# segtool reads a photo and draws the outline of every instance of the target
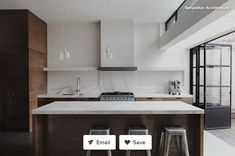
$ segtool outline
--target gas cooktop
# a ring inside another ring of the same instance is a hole
[[[135,99],[135,97],[133,93],[131,92],[104,92],[102,93],[101,93],[100,97],[100,101],[134,101]]]

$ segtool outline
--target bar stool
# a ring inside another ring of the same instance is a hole
[[[97,127],[95,128],[90,130],[89,135],[110,135],[110,128],[106,127]],[[86,156],[91,156],[91,150],[87,150],[87,152]],[[111,150],[107,150],[107,154],[108,156],[112,156]]]
[[[148,135],[148,129],[140,127],[134,127],[128,130],[128,135]],[[131,150],[127,150],[125,156],[130,156],[131,152]],[[146,154],[147,156],[151,156],[151,154],[150,150],[146,150]]]
[[[189,152],[187,139],[186,130],[184,128],[178,127],[166,127],[162,130],[161,134],[160,145],[160,156],[167,156],[169,155],[171,140],[174,135],[176,138],[178,150],[179,150],[181,155],[183,151],[185,156],[189,156]]]

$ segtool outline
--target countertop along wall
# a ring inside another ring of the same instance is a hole
[[[188,61],[189,58],[188,51],[181,47],[176,47],[166,50],[160,50],[157,43],[158,37],[158,23],[150,23],[146,24],[135,24],[134,31],[134,51],[135,65],[139,67],[182,67],[186,69],[185,76],[182,71],[171,72],[141,71],[135,72],[101,72],[100,77],[100,86],[98,87],[98,71],[68,72],[48,72],[48,93],[55,92],[60,88],[69,85],[75,88],[76,84],[76,78],[80,77],[82,81],[82,87],[84,92],[90,93],[106,91],[132,91],[138,93],[166,93],[167,91],[168,80],[175,79],[183,81],[184,75],[186,78],[184,83],[185,92],[188,92],[188,76],[189,66]],[[69,24],[65,25],[64,36],[66,47],[71,52],[71,59],[60,61],[59,58],[59,54],[62,49],[60,32],[61,26],[60,24],[48,24],[48,67],[93,67],[98,67],[100,64],[100,24],[98,23],[87,23]]]

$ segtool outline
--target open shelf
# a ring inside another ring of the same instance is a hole
[[[138,70],[136,71],[179,71],[184,72],[185,69],[181,67],[138,67]]]
[[[44,66],[43,71],[72,71],[70,72],[77,71],[98,71],[98,67],[83,67],[69,68],[49,68],[45,67]]]

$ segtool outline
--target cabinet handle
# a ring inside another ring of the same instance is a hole
[[[178,99],[183,99],[181,98],[175,98]]]

